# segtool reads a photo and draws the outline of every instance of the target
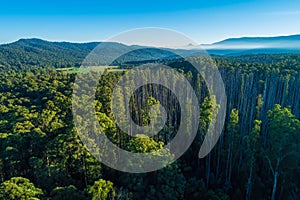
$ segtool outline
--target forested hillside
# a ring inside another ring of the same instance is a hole
[[[165,63],[175,68],[189,80],[200,100],[199,105],[201,113],[198,134],[192,145],[178,161],[158,171],[144,174],[133,174],[120,172],[109,168],[102,164],[87,151],[81,142],[73,122],[71,97],[76,73],[55,72],[51,67],[72,66],[83,58],[82,48],[86,48],[86,54],[95,44],[82,44],[79,52],[76,45],[58,43],[55,50],[63,63],[58,63],[56,55],[36,43],[23,45],[21,40],[10,46],[0,46],[2,67],[0,74],[0,180],[0,199],[28,199],[32,198],[49,199],[227,199],[300,199],[300,145],[300,55],[258,55],[234,57],[214,57],[224,81],[228,100],[226,120],[222,135],[212,152],[204,159],[198,159],[199,149],[209,124],[214,119],[215,97],[209,96],[204,80],[199,74],[195,74],[185,63],[178,60],[169,60]],[[113,88],[124,72],[110,72],[106,71],[99,83],[95,99],[95,109],[101,127],[112,141],[124,149],[134,152],[152,152],[159,149],[175,136],[180,116],[176,99],[169,91],[157,92],[156,85],[149,85],[138,90],[131,99],[132,116],[137,123],[144,125],[149,124],[148,107],[155,104],[161,104],[166,107],[171,119],[157,136],[150,138],[141,133],[139,137],[131,137],[119,130],[114,120],[110,106],[111,96]],[[94,73],[85,73],[86,78],[93,77]],[[73,50],[65,54],[64,48]],[[126,66],[135,67],[134,62]],[[14,58],[14,62],[9,61],[10,56]],[[26,54],[27,49],[32,53]]]
[[[5,68],[24,69],[29,67],[50,68],[60,68],[79,67],[88,54],[100,44],[100,42],[83,43],[55,42],[51,42],[39,39],[21,39],[13,43],[0,45],[0,67]],[[146,51],[145,47],[143,51],[136,50],[134,54],[130,54],[130,57],[117,60],[120,61],[114,64],[120,64],[125,61],[152,60],[159,58],[166,58],[170,56],[169,52],[158,49],[150,48]],[[113,42],[105,42],[100,46],[106,51],[106,55],[109,56],[111,52],[115,53],[116,52],[132,51],[141,47],[136,45],[130,46]],[[199,51],[177,50],[184,54],[192,54]]]

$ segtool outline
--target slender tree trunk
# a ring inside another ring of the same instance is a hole
[[[271,200],[275,200],[277,185],[279,173],[276,171],[274,174],[274,178],[273,187]]]
[[[239,178],[240,174],[240,169],[242,165],[243,157],[243,148],[244,144],[243,143],[245,142],[242,141],[239,145],[239,158],[237,172]]]
[[[87,173],[87,169],[85,160],[85,156],[83,154],[82,159],[83,165],[84,171],[83,169],[84,176],[85,186],[87,187],[88,186]]]
[[[46,158],[47,162],[48,172],[48,177],[52,176],[51,175],[50,162],[48,156]]]
[[[250,200],[251,198],[252,182],[253,166],[254,162],[254,158],[252,156],[250,167],[250,171],[247,184],[246,195],[246,200]]]
[[[222,144],[223,140],[223,133],[220,138],[219,147],[217,151],[218,156],[217,154],[217,159],[216,174],[216,178],[217,180],[219,176],[221,157]]]
[[[278,171],[280,163],[283,160],[280,157],[278,158],[277,159],[276,165],[274,169],[271,163],[271,159],[270,161],[269,157],[266,157],[268,161],[271,171],[273,175],[273,186],[271,200],[275,200],[277,187],[278,178],[279,174],[279,169]]]
[[[208,188],[209,184],[210,173],[211,169],[210,171],[211,166],[210,168],[211,157],[211,153],[209,153],[206,159],[206,185]]]
[[[230,173],[231,169],[230,170],[231,166],[231,145],[230,143],[228,150],[227,160],[226,167],[226,178],[225,185],[230,185],[231,180],[230,182],[231,171]]]

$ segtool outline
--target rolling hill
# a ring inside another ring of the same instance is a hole
[[[0,66],[17,68],[33,66],[42,67],[46,68],[47,67],[63,68],[70,67],[79,67],[89,53],[93,50],[101,43],[103,48],[97,50],[99,54],[105,53],[106,59],[109,59],[110,55],[122,54],[124,52],[132,52],[129,54],[118,58],[115,64],[120,64],[117,62],[132,61],[157,60],[158,59],[173,57],[175,54],[166,50],[148,47],[144,47],[133,45],[134,46],[129,46],[119,43],[107,42],[103,43],[99,42],[85,43],[53,42],[42,40],[33,38],[35,39],[21,39],[13,43],[0,45]],[[186,53],[190,51],[181,50]],[[108,63],[100,63],[104,65]],[[100,51],[106,51],[104,52],[99,52]]]

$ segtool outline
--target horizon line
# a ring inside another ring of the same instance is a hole
[[[28,36],[30,37],[21,37],[15,40],[8,42],[0,43],[0,45],[6,45],[14,43],[19,41],[23,39],[23,40],[27,40],[38,39],[43,41],[52,42],[64,43],[63,42],[69,43],[82,44],[92,43],[96,43],[107,42],[104,40],[88,40],[84,41],[78,40],[67,40],[53,39],[48,39],[41,37],[31,36],[33,37]],[[199,45],[209,45],[224,41],[230,39],[234,39],[253,38],[270,38],[283,37],[296,36],[300,36],[300,33],[296,34],[292,34],[272,35],[273,34],[267,35],[254,35],[236,36],[228,37],[221,39],[215,41],[210,43],[199,43]]]

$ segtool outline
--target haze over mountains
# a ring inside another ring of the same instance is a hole
[[[218,42],[211,44],[204,44],[200,46],[208,51],[208,52],[218,54],[243,54],[272,53],[270,54],[277,53],[300,53],[300,35],[290,35],[292,36],[287,36],[265,37],[249,37],[235,38],[231,38]]]
[[[39,39],[21,39],[13,43],[0,45],[0,65],[9,65],[13,66],[24,65],[51,66],[58,67],[79,66],[84,59],[100,42],[82,43],[58,42],[51,42]],[[186,55],[193,55],[203,52],[201,48],[205,49],[210,54],[229,56],[234,56],[250,54],[270,54],[293,53],[300,53],[300,35],[294,35],[290,36],[268,37],[253,37],[231,38],[215,43],[196,46],[185,49],[184,48],[173,51]],[[137,51],[134,55],[132,59],[138,58],[142,60],[161,58],[168,58],[172,56],[172,54],[153,48],[151,48],[145,51]],[[123,50],[132,51],[141,47],[137,46],[130,46],[118,43],[105,43],[107,50],[115,52]]]

